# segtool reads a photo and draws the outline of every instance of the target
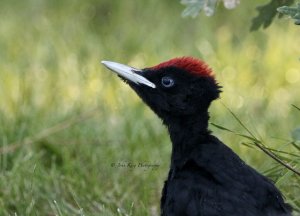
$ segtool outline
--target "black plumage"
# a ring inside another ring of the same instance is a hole
[[[162,120],[168,129],[172,143],[172,150],[169,174],[163,188],[161,202],[161,216],[167,216],[286,216],[291,215],[291,207],[285,203],[280,192],[271,181],[243,162],[232,150],[211,134],[208,128],[208,121],[209,117],[208,110],[211,102],[219,97],[220,88],[207,65],[202,61],[189,57],[183,57],[170,60],[153,67],[141,70],[126,68],[117,68],[109,62],[103,62],[106,66],[119,74],[135,91],[141,98]],[[125,74],[126,70],[131,71]]]

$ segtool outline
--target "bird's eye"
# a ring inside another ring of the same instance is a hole
[[[173,86],[175,82],[174,81],[173,79],[167,76],[165,77],[163,77],[161,81],[161,82],[163,86],[168,88]]]

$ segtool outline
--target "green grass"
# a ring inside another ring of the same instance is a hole
[[[291,144],[291,131],[300,125],[300,112],[290,104],[300,107],[299,28],[287,19],[278,20],[267,30],[249,33],[250,20],[255,14],[254,7],[258,1],[244,2],[235,10],[229,11],[219,7],[215,16],[208,18],[200,15],[197,19],[183,19],[180,15],[183,8],[177,1],[111,1],[107,0],[73,1],[44,0],[16,1],[1,0],[0,11],[0,149],[5,153],[0,153],[0,215],[150,215],[159,215],[160,192],[168,170],[171,147],[166,130],[157,118],[123,82],[99,64],[100,60],[112,60],[138,67],[150,66],[176,56],[190,55],[202,58],[212,66],[223,89],[222,98],[211,106],[211,121],[239,133],[249,135],[230,113],[226,106],[241,120],[252,133],[268,147],[289,153],[280,156],[300,171],[299,150]],[[259,150],[245,146],[249,139],[212,127],[213,131],[248,163],[272,179],[284,194],[289,203],[300,213],[300,178],[283,168]],[[134,164],[141,162],[160,165],[157,169],[112,167],[112,163],[127,165],[129,161]]]

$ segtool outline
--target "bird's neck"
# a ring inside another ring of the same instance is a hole
[[[209,116],[208,112],[204,112],[196,115],[178,118],[174,118],[169,122],[168,127],[169,132],[172,143],[172,158],[171,164],[182,164],[190,158],[192,152],[196,148],[201,147],[201,143],[205,142],[210,133],[208,130],[208,124]]]

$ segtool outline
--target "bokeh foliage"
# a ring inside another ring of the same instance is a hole
[[[243,1],[236,10],[228,11],[220,7],[214,17],[201,16],[197,19],[184,19],[180,17],[183,6],[171,0],[135,1],[89,0],[85,1],[33,0],[24,1],[1,0],[0,15],[0,128],[1,148],[8,148],[13,142],[22,144],[11,152],[0,155],[0,215],[158,215],[160,191],[167,174],[170,152],[170,143],[165,129],[155,116],[125,84],[99,64],[100,60],[112,60],[138,67],[150,66],[176,56],[190,55],[201,58],[211,65],[223,89],[222,98],[213,104],[211,110],[212,122],[242,133],[243,129],[230,114],[223,104],[230,108],[254,133],[270,147],[285,151],[299,153],[289,142],[291,131],[299,125],[300,113],[290,105],[300,105],[299,43],[299,31],[292,23],[282,19],[277,21],[266,30],[249,33],[251,18],[256,15],[255,6],[262,1]],[[245,161],[273,179],[296,210],[300,209],[300,197],[299,178],[285,169],[278,168],[278,164],[258,150],[241,144],[245,139],[212,127],[213,132],[238,153]],[[42,131],[62,121],[66,121],[96,107],[94,116],[40,140],[33,139]],[[111,167],[111,163],[142,162],[161,164],[157,170],[149,170]],[[24,139],[36,140],[29,145],[22,145]],[[299,170],[299,158],[292,162]]]
[[[281,7],[277,9],[278,11],[279,12],[283,14],[287,15],[291,18],[294,19],[296,25],[300,25],[300,1],[296,6],[292,7],[286,6],[286,5]]]

